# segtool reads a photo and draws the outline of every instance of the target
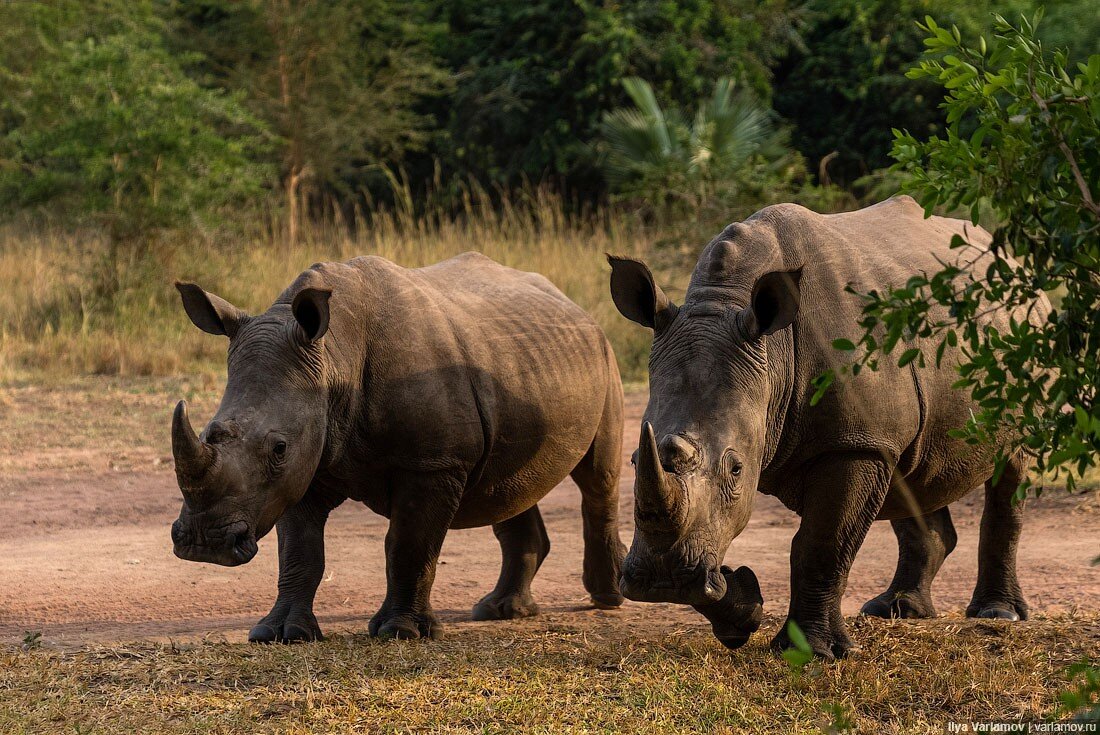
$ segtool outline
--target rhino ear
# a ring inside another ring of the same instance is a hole
[[[745,310],[746,322],[746,330],[751,338],[755,339],[784,329],[792,324],[798,312],[800,304],[800,283],[802,268],[791,271],[773,271],[761,276],[754,285],[749,308]]]
[[[295,296],[292,303],[292,314],[305,335],[309,341],[315,342],[325,335],[328,329],[330,312],[329,305],[331,290],[312,287],[307,287],[298,292]]]
[[[232,339],[247,316],[242,310],[217,296],[206,292],[195,284],[176,281],[175,285],[180,294],[184,308],[190,319],[197,327],[210,334],[227,336]]]
[[[639,260],[609,255],[607,257],[612,269],[610,284],[611,295],[616,306],[623,316],[643,326],[653,329],[661,328],[670,323],[678,311],[678,307],[670,301],[653,279],[651,272],[645,263]]]

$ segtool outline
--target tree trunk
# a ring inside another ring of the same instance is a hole
[[[293,165],[286,179],[285,187],[287,199],[287,244],[292,247],[297,244],[300,220],[299,208],[300,196],[301,171],[299,167]]]

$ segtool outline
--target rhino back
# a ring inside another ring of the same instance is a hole
[[[375,256],[313,269],[333,286],[332,347],[337,382],[343,382],[356,418],[345,459],[353,475],[362,465],[395,466],[416,471],[454,470],[466,475],[470,482],[454,526],[482,525],[488,516],[506,518],[530,506],[529,492],[549,490],[576,466],[590,446],[603,415],[608,395],[619,391],[618,373],[608,343],[598,325],[543,277],[506,268],[481,255],[469,253],[422,269],[406,269]]]

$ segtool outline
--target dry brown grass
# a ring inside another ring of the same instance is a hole
[[[346,259],[373,253],[410,267],[429,264],[468,250],[477,250],[506,265],[543,274],[598,319],[613,343],[626,380],[643,380],[648,338],[646,331],[629,323],[616,313],[608,291],[605,252],[640,253],[654,249],[653,235],[627,226],[624,220],[611,216],[567,217],[556,197],[537,191],[497,209],[484,202],[471,202],[461,217],[414,217],[406,213],[374,213],[370,222],[351,229],[341,224],[317,225],[304,232],[302,241],[291,248],[271,236],[235,237],[160,243],[143,256],[124,257],[109,265],[121,287],[106,295],[103,290],[106,244],[92,235],[11,226],[0,231],[0,379],[88,374],[159,375],[222,371],[225,344],[198,331],[185,318],[172,284],[175,279],[195,281],[253,313],[265,309],[298,273],[317,261]]]
[[[98,732],[232,733],[431,732],[708,732],[789,733],[820,732],[832,721],[828,706],[837,705],[862,733],[944,732],[946,722],[973,719],[1038,719],[1054,715],[1068,665],[1100,650],[1100,619],[1058,618],[1013,625],[945,619],[923,623],[859,619],[853,623],[864,650],[837,664],[812,664],[799,676],[765,648],[775,619],[743,650],[728,654],[703,629],[678,630],[657,620],[643,632],[629,630],[609,617],[592,628],[542,619],[495,626],[465,625],[441,642],[380,643],[360,635],[335,636],[324,643],[290,647],[261,647],[212,641],[190,645],[132,644],[67,651],[10,649],[0,652],[0,731],[7,733]]]

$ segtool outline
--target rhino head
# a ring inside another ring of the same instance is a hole
[[[655,332],[650,358],[650,395],[635,456],[635,536],[622,570],[622,594],[633,600],[712,606],[725,597],[728,581],[721,564],[731,542],[746,526],[765,459],[770,404],[777,388],[769,373],[765,337],[791,325],[799,308],[799,271],[766,273],[756,281],[747,305],[738,308],[732,302],[696,299],[679,308],[666,297],[643,262],[612,257],[611,293],[621,314]]]
[[[261,316],[250,316],[226,301],[192,284],[176,283],[190,321],[205,332],[229,337],[227,384],[216,415],[199,435],[192,429],[185,401],[178,402],[173,415],[172,446],[178,483],[183,495],[183,506],[171,532],[175,554],[182,559],[233,566],[249,562],[257,552],[257,540],[269,532],[283,512],[303,497],[320,461],[324,445],[328,403],[324,380],[324,360],[321,341],[328,328],[330,290],[303,287],[290,303],[277,303]]]

